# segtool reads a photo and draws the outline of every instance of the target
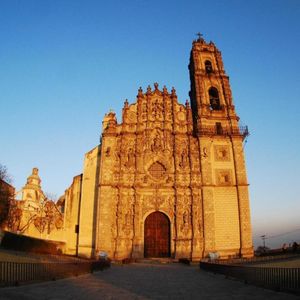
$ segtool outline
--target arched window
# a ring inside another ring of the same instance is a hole
[[[216,134],[218,135],[222,135],[223,134],[223,130],[222,125],[220,122],[216,122]]]
[[[221,110],[220,100],[219,97],[218,90],[216,88],[212,87],[209,90],[209,94],[210,106],[212,110]]]
[[[205,62],[205,69],[207,73],[212,73],[213,70],[211,61],[207,60]]]

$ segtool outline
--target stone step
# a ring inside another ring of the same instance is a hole
[[[138,259],[137,258],[136,263],[140,263],[155,264],[168,264],[172,263],[177,262],[177,260],[170,258],[144,258],[142,259]]]

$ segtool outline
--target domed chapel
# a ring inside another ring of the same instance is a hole
[[[221,53],[212,42],[208,43],[201,36],[193,43],[190,55],[189,69],[190,77],[190,102],[179,104],[175,89],[160,88],[157,83],[145,90],[139,89],[135,103],[129,104],[126,100],[122,112],[122,122],[118,124],[115,113],[110,112],[104,116],[100,144],[85,154],[83,174],[74,177],[72,185],[67,189],[63,198],[59,201],[64,207],[63,213],[64,227],[61,236],[66,245],[65,252],[85,257],[94,257],[101,251],[105,251],[114,260],[154,257],[187,258],[195,261],[207,256],[210,252],[216,252],[222,257],[252,257],[253,253],[248,187],[244,157],[243,142],[248,134],[248,128],[240,126],[233,101],[228,77],[224,69]]]

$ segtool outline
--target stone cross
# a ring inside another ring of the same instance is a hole
[[[200,39],[203,37],[203,33],[202,35],[199,31],[198,33],[195,34],[198,36],[199,40]]]

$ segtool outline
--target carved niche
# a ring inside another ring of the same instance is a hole
[[[168,195],[159,193],[156,189],[152,195],[144,195],[142,198],[142,214],[144,215],[154,210],[157,211],[163,211],[167,213],[172,218],[174,214],[174,202],[173,198]]]
[[[183,149],[181,153],[180,158],[179,166],[183,169],[187,168],[189,164],[189,160],[188,156],[187,151],[186,149]]]
[[[151,148],[152,152],[160,152],[164,149],[163,148],[162,140],[159,134],[156,134],[151,144]]]
[[[157,99],[153,102],[152,103],[152,118],[155,120],[161,120],[163,117],[163,104],[161,100]]]
[[[184,194],[180,195],[178,195],[177,199],[176,210],[176,214],[178,234],[180,238],[186,237],[184,238],[189,238],[191,234],[192,221],[192,217],[191,212],[192,212],[191,205],[191,198],[189,194],[185,192]]]
[[[120,235],[126,237],[130,237],[133,231],[133,224],[134,204],[134,197],[129,194],[121,194],[117,208],[117,210],[116,215],[117,213],[118,226]]]
[[[229,146],[225,145],[216,145],[214,146],[214,150],[215,160],[218,161],[230,161],[230,155]]]
[[[225,186],[231,185],[233,184],[232,175],[232,171],[228,169],[217,169],[216,172],[216,180],[218,185]]]

